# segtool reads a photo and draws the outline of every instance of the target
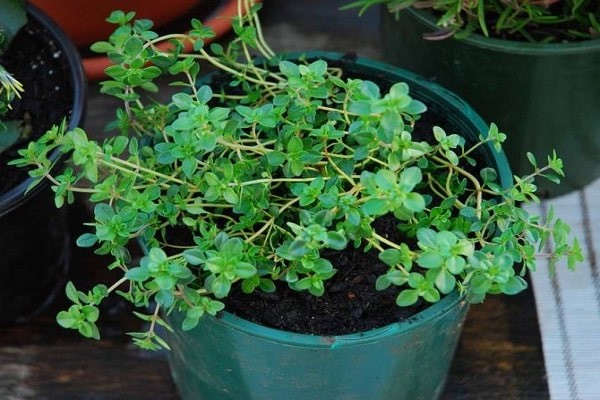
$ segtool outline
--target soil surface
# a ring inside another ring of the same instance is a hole
[[[26,137],[6,151],[0,154],[0,194],[4,193],[14,186],[27,178],[26,171],[5,164],[17,156],[17,150],[26,147],[26,143],[33,137],[39,137],[54,124],[59,123],[64,118],[70,116],[73,99],[73,84],[67,58],[57,42],[41,24],[29,16],[28,24],[22,29],[14,39],[6,53],[0,56],[0,63],[23,84],[25,91],[21,99],[16,99],[11,103],[13,110],[3,119],[8,120],[22,120],[24,124],[31,133],[30,138]]]
[[[243,293],[237,286],[225,301],[226,309],[239,317],[267,326],[292,332],[325,335],[337,335],[362,332],[403,320],[427,308],[427,303],[420,301],[413,307],[398,307],[395,302],[399,289],[393,286],[383,291],[376,291],[375,283],[378,276],[385,274],[389,267],[379,260],[377,251],[364,252],[362,248],[355,249],[350,246],[342,251],[330,251],[322,252],[322,256],[330,261],[338,271],[335,276],[325,283],[325,294],[321,297],[316,297],[304,291],[300,292],[290,289],[285,282],[276,282],[277,290],[272,293],[265,293],[258,290],[249,295]],[[376,231],[386,236],[397,236],[393,218],[382,217],[376,223]]]

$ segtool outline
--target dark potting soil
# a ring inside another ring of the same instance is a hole
[[[30,16],[27,25],[21,29],[14,39],[6,53],[0,56],[0,63],[22,83],[25,91],[20,99],[16,99],[11,103],[12,111],[2,119],[9,120],[21,120],[31,133],[29,138],[23,138],[9,149],[0,154],[0,194],[4,193],[28,177],[27,172],[12,166],[8,166],[7,162],[17,157],[17,150],[26,147],[26,143],[33,137],[39,137],[55,124],[59,123],[64,117],[68,118],[71,112],[73,87],[67,57],[49,31],[38,22]]]
[[[276,282],[276,291],[272,293],[265,293],[258,290],[251,294],[245,294],[237,286],[225,301],[226,310],[242,318],[270,327],[293,332],[320,335],[338,335],[363,332],[406,319],[425,309],[428,305],[422,301],[411,307],[400,307],[395,304],[398,288],[392,287],[382,291],[375,290],[375,283],[378,276],[385,274],[389,267],[378,259],[377,251],[366,252],[362,249],[350,246],[342,251],[323,251],[322,256],[330,261],[338,271],[335,276],[325,283],[325,294],[321,297],[316,297],[307,292],[291,290],[284,282]],[[383,217],[376,221],[376,230],[385,236],[397,236],[393,218]]]

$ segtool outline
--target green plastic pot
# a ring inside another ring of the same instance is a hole
[[[433,400],[441,395],[468,308],[467,302],[456,293],[452,293],[437,303],[409,319],[366,332],[337,336],[317,336],[286,332],[262,326],[223,312],[216,317],[204,316],[197,327],[187,333],[179,329],[184,315],[174,312],[166,318],[176,330],[167,337],[172,350],[169,357],[173,378],[182,398],[198,400],[315,400],[322,399]],[[322,58],[343,68],[350,77],[376,80],[382,86],[403,80],[410,85],[412,95],[427,104],[430,111],[441,117],[441,123],[451,131],[464,133],[473,139],[487,131],[487,126],[479,116],[459,98],[437,85],[404,70],[371,60],[345,57],[339,53],[306,53],[308,59]],[[483,150],[486,162],[499,172],[501,183],[506,186],[511,182],[512,176],[505,156],[488,147]],[[301,55],[295,54],[287,58],[296,59]]]
[[[560,185],[542,183],[541,193],[550,196],[557,196],[583,187],[600,175],[600,39],[571,43],[540,44],[494,39],[474,34],[463,40],[451,39],[436,41],[423,40],[423,34],[436,29],[433,17],[422,10],[407,9],[399,13],[399,20],[384,10],[382,15],[384,59],[388,62],[413,71],[445,87],[461,96],[488,122],[494,122],[509,136],[505,148],[513,171],[520,175],[531,173],[532,169],[526,158],[526,152],[531,150],[542,163],[555,148],[565,164],[566,177]]]
[[[454,294],[409,320],[364,333],[331,337],[298,334],[267,328],[225,313],[220,318],[208,317],[202,318],[200,325],[191,332],[176,331],[170,338],[170,364],[174,379],[182,399],[239,400],[317,399],[329,400],[355,399],[432,400],[441,394],[468,306],[465,300]],[[170,322],[181,325],[182,315],[175,315]]]

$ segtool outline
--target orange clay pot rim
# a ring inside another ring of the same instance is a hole
[[[203,25],[212,28],[215,33],[215,38],[205,40],[206,44],[230,30],[231,26],[231,19],[237,15],[237,0],[229,0],[224,4],[217,7],[205,21],[203,21]],[[87,78],[92,81],[101,79],[105,76],[104,72],[105,68],[111,65],[111,63],[106,56],[98,56],[83,59],[83,65]],[[171,44],[165,42],[158,45],[157,47],[162,50],[166,50]],[[187,42],[184,45],[185,51],[190,51],[192,47],[191,43]],[[255,0],[256,4],[261,2],[259,0]]]

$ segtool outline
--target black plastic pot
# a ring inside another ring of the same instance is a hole
[[[18,171],[6,167],[3,173],[14,175],[14,182],[0,194],[0,324],[25,320],[44,307],[60,287],[69,263],[69,240],[66,216],[63,210],[54,208],[51,190],[47,184],[40,184],[34,189],[25,193],[32,181],[26,174],[20,175]],[[16,112],[31,120],[34,128],[32,135],[36,136],[44,133],[48,128],[66,118],[69,129],[78,126],[82,121],[85,109],[86,80],[77,50],[55,23],[35,7],[28,5],[28,22],[14,39],[9,49],[2,57],[2,62],[26,88],[21,101],[14,105]],[[27,79],[23,73],[28,68],[37,72],[34,80]],[[24,55],[33,47],[35,60],[27,60]],[[8,150],[8,157],[14,156],[17,148]],[[18,147],[25,147],[27,143],[21,143]],[[58,152],[52,158],[58,160]]]
[[[424,11],[410,8],[402,11],[398,20],[388,12],[383,12],[383,43],[385,60],[399,66],[413,71],[449,89],[462,97],[488,122],[494,121],[509,137],[505,147],[512,170],[519,175],[528,174],[532,169],[526,158],[526,151],[533,152],[541,163],[555,149],[564,162],[566,175],[561,185],[544,184],[541,191],[550,196],[556,196],[580,188],[600,176],[600,39],[578,42],[543,44],[494,39],[474,34],[463,40],[451,39],[436,41],[423,40],[422,34],[436,30],[434,18]]]

